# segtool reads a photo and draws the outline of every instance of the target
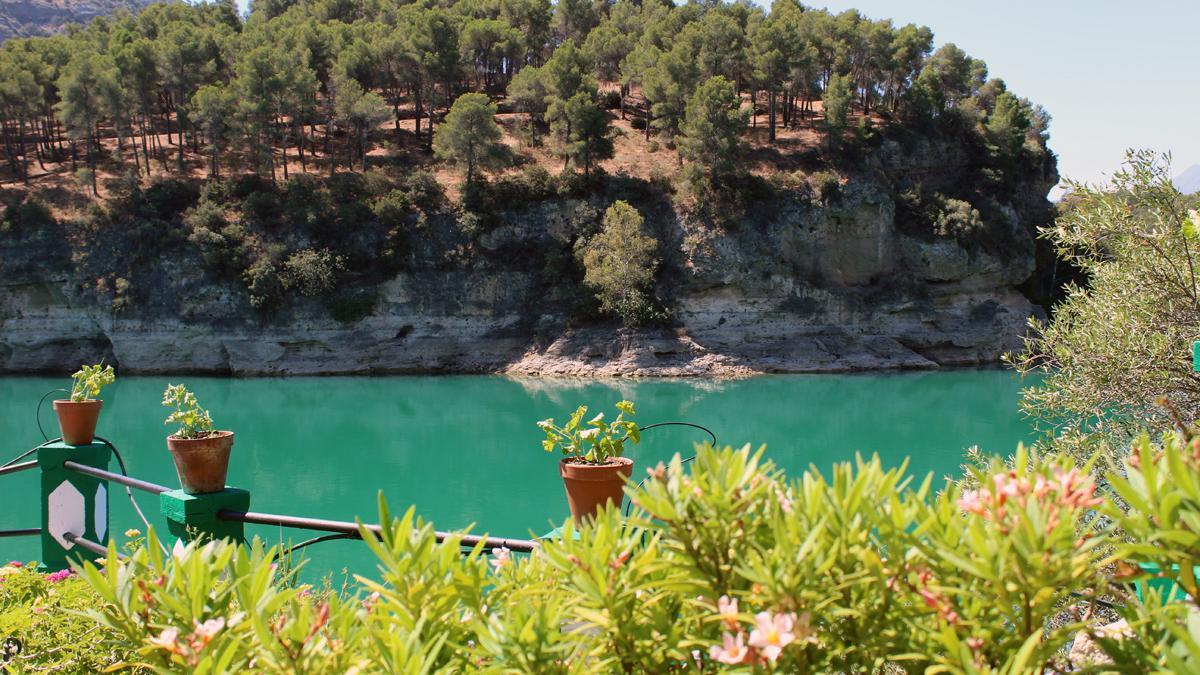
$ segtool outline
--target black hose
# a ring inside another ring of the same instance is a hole
[[[357,535],[342,533],[333,533],[312,538],[290,546],[279,553],[276,557],[283,557],[290,556],[293,552],[314,544],[334,540],[357,539]]]
[[[56,439],[51,439],[28,450],[0,466],[0,468],[5,468],[13,465],[44,447],[50,444],[61,440],[61,438],[54,438]]]
[[[660,427],[669,426],[682,426],[700,429],[709,435],[713,446],[717,445],[717,437],[711,430],[701,425],[687,422],[663,422],[644,426],[646,427],[639,427],[639,431],[644,431]],[[632,500],[625,505],[624,515],[627,519],[630,514],[632,506]],[[649,475],[637,482],[637,489],[640,489],[650,477]],[[694,455],[682,460],[680,464],[686,464],[695,460],[697,456]]]
[[[39,400],[35,413],[35,418],[39,431],[43,437],[44,441],[49,442],[50,440],[46,433],[45,433],[40,421],[40,410],[46,398],[52,394],[58,392],[63,392],[70,395],[70,391],[65,389],[57,388],[59,389],[53,389],[45,393]]]
[[[660,427],[669,426],[682,426],[700,429],[709,435],[714,446],[717,444],[717,437],[711,430],[701,425],[687,422],[661,422],[638,428],[640,432]]]
[[[30,455],[49,444],[61,440],[61,438],[50,439],[45,433],[40,421],[40,410],[46,398],[52,394],[58,392],[62,392],[71,393],[67,390],[59,388],[51,390],[42,395],[35,410],[35,420],[39,430],[45,442],[28,450],[0,466],[2,468],[10,466]]]
[[[96,436],[95,439],[107,445],[112,451],[118,462],[121,474],[128,477],[126,466],[120,453],[116,446],[110,441],[102,437]],[[124,487],[133,508],[144,525],[149,530],[151,526],[136,501],[129,486]],[[167,551],[166,547],[160,542],[164,552]]]

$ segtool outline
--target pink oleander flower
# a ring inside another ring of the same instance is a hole
[[[15,560],[13,560],[8,563],[8,566],[16,568],[20,568],[23,567],[23,563],[19,561]]]
[[[927,606],[933,609],[939,609],[942,603],[941,598],[934,592],[928,589],[921,589],[919,593]]]
[[[783,648],[796,639],[794,631],[796,619],[796,614],[790,613],[773,615],[768,612],[762,612],[756,615],[756,628],[750,633],[749,645],[756,648],[772,663],[777,660]]]
[[[378,591],[374,591],[361,601],[361,605],[365,610],[370,611],[379,600],[381,596]]]
[[[504,547],[492,548],[492,558],[488,561],[492,566],[498,570],[508,564],[511,559],[511,554],[510,550]]]
[[[745,645],[744,634],[740,631],[735,636],[727,632],[723,634],[722,646],[714,645],[710,648],[710,657],[717,662],[732,665],[746,663],[750,657],[750,652]]]
[[[791,514],[793,510],[793,501],[789,496],[785,490],[777,486],[775,489],[777,501],[782,511],[786,514]]]
[[[959,508],[966,512],[982,515],[986,509],[985,498],[980,494],[984,491],[976,490],[967,490],[962,495],[958,501]]]
[[[1061,502],[1071,506],[1087,508],[1093,507],[1102,503],[1101,499],[1094,497],[1095,484],[1086,478],[1076,469],[1066,472],[1056,468],[1056,477]]]
[[[169,627],[162,630],[159,635],[148,639],[149,643],[174,654],[178,654],[182,651],[178,641],[178,629],[173,627]]]
[[[649,477],[655,480],[665,480],[667,473],[667,467],[661,460],[655,467],[647,468],[646,471]]]
[[[197,622],[193,634],[193,642],[201,649],[206,646],[219,631],[226,626],[224,618],[217,618],[208,620],[202,623]]]
[[[724,622],[732,629],[736,629],[739,622],[739,614],[738,601],[727,596],[723,595],[718,601],[718,613]]]
[[[1103,502],[1095,495],[1096,485],[1077,469],[1065,470],[1055,467],[1053,479],[1038,475],[1032,479],[1017,476],[1013,471],[992,476],[989,487],[965,491],[957,502],[960,509],[998,523],[1003,533],[1008,525],[1007,520],[1011,512],[1006,504],[1011,501],[1017,509],[1026,507],[1032,499],[1040,505],[1046,507],[1080,509],[1094,508]],[[1052,513],[1050,519],[1052,525],[1046,529],[1051,530],[1057,523],[1057,517]]]
[[[51,573],[46,576],[47,580],[55,583],[60,582],[68,578],[72,575],[72,571],[69,569],[65,569],[60,571]]]

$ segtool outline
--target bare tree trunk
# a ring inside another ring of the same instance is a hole
[[[774,143],[776,139],[776,131],[775,127],[776,121],[776,93],[773,88],[769,93],[769,142]]]
[[[298,125],[297,144],[298,156],[303,174],[307,172],[304,150],[305,133],[303,124]]]
[[[436,86],[431,87],[429,99],[428,124],[427,123],[428,139],[426,145],[426,151],[432,151],[432,147],[434,134],[434,120],[436,105]]]
[[[14,181],[20,178],[20,174],[17,162],[16,152],[12,138],[11,124],[6,120],[0,123],[0,129],[3,133],[3,138],[5,149],[5,153],[8,158],[11,173]]]
[[[421,138],[421,127],[422,109],[421,84],[419,80],[414,90],[415,116],[415,135],[418,140]]]
[[[21,158],[21,166],[22,180],[26,185],[29,181],[29,171],[27,154],[25,140],[25,119],[22,115],[18,122],[18,151]]]
[[[288,126],[284,125],[281,132],[281,149],[282,157],[283,177],[284,181],[289,180],[288,160],[287,151],[287,144],[289,133]]]
[[[88,162],[91,173],[91,183],[93,195],[98,197],[98,191],[96,171],[96,154],[95,150],[98,145],[98,127],[94,127],[94,132],[89,140],[88,151]]]

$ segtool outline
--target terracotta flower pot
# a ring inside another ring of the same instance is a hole
[[[593,518],[601,507],[610,501],[619,508],[622,502],[623,490],[626,480],[632,473],[633,461],[628,458],[611,458],[608,463],[599,465],[570,462],[564,459],[559,462],[560,474],[563,478],[570,510],[573,517],[578,524],[587,518]]]
[[[167,437],[168,448],[173,458],[181,486],[184,492],[190,494],[199,494],[223,491],[225,487],[230,454],[234,439],[234,433],[229,431],[218,431],[207,437],[194,439],[183,439],[172,435]]]
[[[102,406],[102,400],[75,401],[65,400],[54,400],[52,406],[58,417],[62,440],[69,445],[87,445],[93,441],[100,411]]]

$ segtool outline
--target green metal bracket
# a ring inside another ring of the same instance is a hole
[[[220,492],[192,495],[179,490],[171,490],[160,494],[160,511],[167,520],[169,533],[186,543],[198,539],[230,539],[240,542],[245,542],[244,523],[237,521],[223,520],[216,515],[222,509],[233,511],[249,511],[250,493],[245,490],[227,487]]]
[[[63,535],[69,533],[107,546],[109,532],[108,481],[69,470],[62,466],[68,460],[107,471],[111,455],[111,447],[100,443],[78,446],[56,442],[41,447],[37,454],[37,461],[41,470],[42,528],[42,546],[41,563],[47,571],[58,571],[68,568],[71,560],[97,557],[65,539]]]

